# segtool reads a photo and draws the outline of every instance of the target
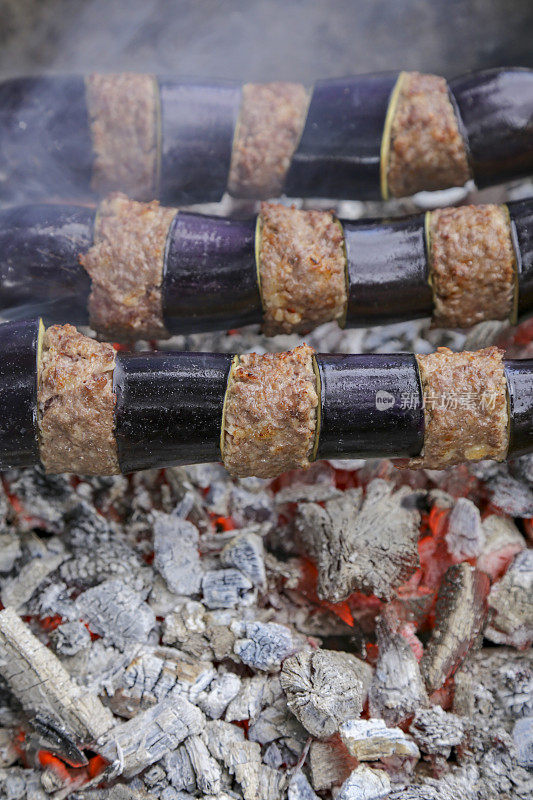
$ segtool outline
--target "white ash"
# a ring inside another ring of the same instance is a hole
[[[477,562],[478,568],[487,573],[494,581],[504,570],[515,555],[526,548],[526,542],[513,520],[493,514],[486,517],[482,524],[485,536],[485,543]]]
[[[198,704],[202,711],[211,719],[218,719],[223,716],[230,702],[235,699],[241,690],[242,682],[239,676],[230,672],[221,674],[213,680],[208,689],[200,694],[198,698]]]
[[[240,533],[225,545],[220,555],[221,561],[225,566],[232,566],[238,569],[249,578],[253,585],[259,588],[264,588],[266,581],[266,575],[264,561],[264,551],[262,538],[256,534],[252,533]]]
[[[513,730],[513,737],[515,746],[517,750],[517,761],[519,765],[528,769],[533,769],[533,716],[524,717],[516,721]]]
[[[242,729],[220,720],[207,722],[202,735],[212,756],[224,764],[241,788],[245,800],[263,800],[261,793],[261,752],[259,744],[246,740]]]
[[[180,595],[194,595],[199,592],[202,583],[203,571],[198,550],[199,536],[198,529],[191,523],[176,516],[154,511],[154,566],[165,580],[170,591]]]
[[[327,501],[324,508],[314,503],[304,503],[299,508],[296,523],[299,532],[317,562],[319,574],[318,593],[320,598],[336,602],[343,600],[355,591],[376,594],[379,598],[389,599],[397,587],[409,578],[419,564],[417,544],[419,533],[419,515],[417,511],[405,508],[403,502],[411,493],[407,487],[402,487],[394,493],[392,484],[377,478],[369,484],[364,499],[360,489],[347,490],[340,497]]]
[[[264,623],[256,621],[245,623],[233,623],[231,628],[236,637],[233,651],[243,663],[255,669],[262,671],[277,671],[284,659],[296,650],[296,643],[292,636],[290,631],[286,626],[273,623]]]
[[[80,617],[88,624],[91,631],[102,636],[106,642],[123,649],[130,643],[137,642],[145,642],[156,623],[154,612],[143,599],[120,579],[106,581],[83,592],[77,599]]]
[[[376,628],[378,649],[378,658],[369,691],[369,708],[371,716],[383,718],[388,726],[397,725],[413,715],[417,710],[428,704],[428,697],[416,658],[408,642],[398,631],[400,621],[392,609],[385,609],[377,620]]]
[[[303,772],[300,770],[294,774],[289,783],[288,787],[287,800],[319,800],[318,796],[314,791],[311,785]]]
[[[22,551],[19,536],[12,532],[7,532],[3,533],[0,533],[0,573],[7,573],[12,570],[16,561],[22,556]]]
[[[448,759],[452,749],[463,741],[465,734],[465,721],[455,714],[446,712],[439,706],[418,710],[408,730],[422,751],[427,754],[438,755]]]
[[[189,755],[186,749],[182,744],[167,753],[160,762],[160,766],[164,772],[166,778],[173,788],[178,791],[195,792],[196,788],[196,775]]]
[[[57,570],[60,565],[67,557],[67,553],[57,554],[50,553],[41,557],[34,558],[19,569],[16,575],[3,582],[0,595],[3,606],[20,610],[49,575]]]
[[[527,549],[518,554],[501,580],[492,586],[489,596],[489,606],[494,612],[490,623],[485,630],[485,636],[494,643],[512,645],[516,647],[525,648],[533,642],[533,549]]]
[[[339,792],[336,796],[336,800],[379,800],[388,796],[391,789],[391,784],[388,775],[382,770],[373,769],[367,766],[361,765],[354,770],[343,784]]]
[[[265,705],[256,720],[251,723],[248,730],[248,738],[264,746],[275,742],[284,749],[286,762],[288,764],[294,763],[299,757],[304,749],[308,736],[307,732],[288,708],[280,686],[278,694]],[[287,758],[287,753],[293,754]]]
[[[210,755],[206,745],[201,737],[197,735],[187,737],[183,746],[188,754],[192,768],[195,774],[197,790],[205,794],[218,794],[221,787],[221,769],[217,760]]]
[[[302,652],[288,659],[284,662],[281,674],[281,684],[286,694],[288,706],[305,728],[316,738],[326,738],[334,734],[345,719],[359,716],[362,709],[364,688],[363,677],[363,664],[351,654],[324,650],[316,650],[311,652]]]
[[[498,471],[494,478],[488,480],[487,483],[493,505],[499,508],[507,514],[514,517],[529,518],[533,516],[533,489],[530,483],[517,480],[509,474],[509,468],[506,463],[498,467]]]
[[[50,635],[51,642],[54,649],[57,654],[65,656],[72,656],[89,647],[91,643],[91,637],[88,629],[83,623],[75,621],[63,623],[56,628]]]
[[[12,767],[9,769],[0,769],[0,795],[7,800],[48,800],[49,796],[42,787],[41,781],[42,771],[31,769],[24,769],[20,767]]]
[[[393,756],[418,760],[420,756],[419,750],[415,743],[399,728],[386,726],[383,720],[375,719],[362,720],[358,719],[349,719],[339,727],[340,736],[350,753],[359,761],[376,761],[389,758]]]
[[[464,560],[479,556],[485,543],[485,536],[481,521],[480,511],[472,501],[466,498],[459,498],[456,503],[449,517],[448,528],[445,538],[449,551],[457,561]]]
[[[268,694],[267,685],[269,679],[267,675],[258,674],[250,678],[243,678],[241,682],[241,689],[234,699],[228,705],[225,715],[225,720],[229,722],[236,721],[249,720],[253,721],[258,717],[263,705],[263,697]]]
[[[239,527],[255,523],[272,523],[274,520],[275,508],[273,495],[263,481],[257,485],[257,478],[240,480],[232,489],[230,499],[230,514]]]
[[[128,721],[115,726],[98,739],[96,746],[98,752],[115,765],[121,775],[127,778],[135,775],[160,759],[190,735],[200,733],[204,725],[204,718],[202,712],[178,694],[174,694]]]
[[[147,571],[142,565],[138,556],[127,544],[118,540],[114,540],[97,544],[89,550],[85,547],[76,549],[74,557],[65,562],[61,567],[60,574],[63,580],[70,584],[83,588],[89,588],[109,579],[118,579],[130,585],[135,589],[141,588],[144,584],[148,582]]]
[[[233,568],[216,570],[205,571],[202,581],[202,591],[205,604],[210,608],[231,608],[244,603],[249,605],[253,603],[255,598],[253,590],[253,585],[249,578],[237,569]]]

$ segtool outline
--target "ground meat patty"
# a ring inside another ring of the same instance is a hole
[[[387,169],[386,196],[402,197],[424,190],[435,190],[462,185],[469,179],[470,174],[465,143],[459,129],[458,120],[451,101],[446,81],[440,77],[413,72],[400,74],[395,108],[391,107],[392,114],[388,157],[383,167]]]
[[[324,322],[343,319],[347,301],[345,269],[346,263],[343,232],[340,224],[330,212],[303,211],[277,204],[263,203],[261,211],[261,236],[259,254],[259,265],[261,292],[264,311],[264,332],[268,335],[296,332],[305,332]]]
[[[229,193],[237,197],[266,198],[280,196],[293,154],[298,144],[304,127],[309,99],[308,91],[300,84],[279,82],[264,84],[244,84],[240,113],[235,134],[228,185]]]
[[[504,460],[508,446],[508,419],[507,386],[504,372],[502,351],[495,347],[489,347],[479,351],[454,353],[447,348],[442,347],[430,355],[417,355],[423,389],[425,426],[424,445],[422,456],[409,462],[408,466],[441,469],[463,462],[487,459]]]
[[[139,338],[168,338],[163,320],[162,291],[165,246],[170,225],[176,214],[176,209],[160,207],[157,201],[145,204],[129,200],[123,195],[113,195],[100,204],[96,220],[94,245],[79,259],[93,280],[89,301],[90,323],[95,330],[114,340],[131,340]]]
[[[56,326],[47,329],[44,336],[38,383],[38,411],[41,460],[47,472],[52,473],[73,472],[83,474],[109,475],[119,473],[117,447],[114,435],[114,417],[115,397],[113,393],[112,381],[115,364],[115,351],[111,345],[97,342],[81,334],[71,325]]]
[[[253,475],[265,478],[272,478],[287,470],[308,466],[315,440],[318,399],[311,347],[304,345],[286,353],[258,355],[254,353],[240,356],[231,374],[226,397],[223,454],[224,465],[233,476],[246,476]]]
[[[505,207],[494,205],[485,205],[440,209],[430,214],[429,227],[431,278],[434,295],[434,323],[442,327],[468,327],[484,320],[509,318],[513,315],[516,278],[516,267],[508,213]]]
[[[93,172],[91,186],[94,191],[101,194],[120,189],[138,200],[150,200],[157,194],[158,167],[159,92],[155,76],[132,74],[101,75],[94,74],[86,78],[86,93],[94,155]]]

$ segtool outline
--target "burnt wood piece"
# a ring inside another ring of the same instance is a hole
[[[500,68],[471,73],[451,81],[450,87],[465,129],[474,179],[477,185],[481,187],[533,173],[533,70],[518,68]]]
[[[320,81],[314,87],[303,134],[292,160],[283,191],[290,196],[309,196],[335,198],[349,198],[381,199],[380,176],[381,148],[390,98],[398,77],[399,72],[391,72]]]
[[[422,391],[415,357],[409,354],[327,355],[319,353],[316,357],[321,385],[320,410],[320,431],[317,458],[399,457],[420,454],[424,441],[424,416],[422,404]]]
[[[255,241],[256,219],[243,221],[179,212],[171,225],[166,247],[162,293],[165,324],[170,333],[178,334],[238,327],[244,325],[261,322],[262,314],[255,259]]]
[[[40,323],[39,319],[21,320],[0,325],[0,470],[16,467],[23,467],[39,463],[37,412],[37,375]]]
[[[160,97],[161,139],[160,199],[165,202],[183,205],[220,200],[226,189],[228,179],[234,135],[241,99],[241,85],[228,82],[180,82],[162,77],[159,81]]]
[[[80,263],[79,257],[87,252],[93,241],[95,210],[81,206],[46,204],[36,204],[13,207],[0,211],[0,310],[7,311],[12,319],[26,317],[32,313],[41,313],[47,322],[63,321],[66,311],[72,324],[88,324],[87,304],[90,291],[90,278]]]
[[[115,429],[121,471],[127,473],[135,470],[201,462],[217,461],[221,459],[220,444],[222,414],[228,377],[232,359],[232,355],[220,354],[177,352],[158,352],[154,353],[118,354],[114,375],[114,390],[116,394]]]

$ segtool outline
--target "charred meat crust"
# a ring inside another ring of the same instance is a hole
[[[509,431],[507,387],[503,363],[503,352],[496,347],[489,347],[479,351],[454,353],[446,347],[439,347],[435,353],[417,356],[423,391],[425,428],[423,456],[411,460],[407,466],[414,468],[421,467],[435,469],[442,469],[462,462],[486,459],[504,460],[507,452]]]
[[[86,95],[94,154],[91,189],[99,194],[120,190],[139,200],[151,200],[157,193],[158,163],[158,138],[159,92],[155,76],[123,73],[119,74],[92,74],[86,78]]]
[[[441,77],[413,72],[401,74],[397,103],[392,117],[387,170],[387,194],[394,197],[411,195],[423,190],[428,191],[463,185],[470,177],[466,145],[460,131],[458,119],[451,101],[446,81]]]
[[[342,321],[346,309],[347,297],[345,272],[346,262],[343,231],[340,224],[330,212],[312,211],[303,211],[277,204],[262,203],[260,219],[260,231],[259,268],[262,299],[264,310],[264,332],[268,335],[296,332],[305,332],[325,322],[333,320]]]
[[[286,175],[303,130],[310,96],[302,84],[275,82],[264,84],[244,84],[243,89],[241,109],[235,133],[228,185],[228,192],[237,197],[264,198],[279,196],[282,191]]]
[[[171,223],[177,213],[175,209],[160,207],[157,201],[146,204],[128,200],[124,195],[116,194],[106,199],[100,204],[96,220],[94,244],[80,260],[93,281],[89,301],[90,323],[95,330],[114,340],[131,340],[141,338],[168,338],[163,318],[162,288],[166,240]]]
[[[303,344],[290,352],[260,355],[254,353],[240,356],[230,376],[226,398],[223,453],[224,464],[231,474],[242,477],[252,475],[265,478],[272,478],[289,469],[307,467],[313,450],[317,420],[318,395],[313,363],[313,349]]]
[[[431,281],[434,293],[434,324],[444,327],[469,327],[484,320],[510,318],[513,312],[516,280],[516,266],[510,226],[509,216],[504,206],[484,205],[440,209],[430,213],[429,232]]]
[[[108,475],[120,473],[114,430],[115,397],[113,393],[112,378],[115,365],[115,351],[110,344],[97,342],[81,334],[71,325],[49,327],[45,333],[38,382],[38,412],[40,456],[46,471],[50,473],[72,472],[82,474]]]

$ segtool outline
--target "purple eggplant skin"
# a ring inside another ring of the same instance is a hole
[[[283,191],[290,197],[307,196],[346,199],[381,199],[380,176],[381,145],[390,98],[398,77],[399,72],[363,75],[354,77],[320,81],[314,87],[302,137],[294,154]]]
[[[161,351],[154,353],[118,354],[113,378],[114,390],[116,396],[115,417],[115,434],[121,471],[125,473],[138,470],[182,464],[216,461],[221,460],[220,441],[223,408],[232,355],[224,354]]]
[[[533,172],[533,70],[524,68],[501,68],[467,74],[452,81],[450,87],[464,127],[474,179],[478,187],[482,187],[529,175]]]
[[[508,389],[510,412],[510,427],[508,457],[512,458],[533,452],[533,359],[504,360],[504,368]]]
[[[413,457],[421,453],[424,440],[424,419],[421,384],[416,359],[412,354],[332,355],[321,354],[316,356],[321,386],[321,417],[317,458]]]
[[[81,265],[79,259],[89,248],[93,242],[95,209],[81,206],[46,204],[36,204],[10,208],[0,211],[0,312],[12,319],[39,313],[47,323],[64,322],[67,317],[72,324],[88,324],[87,305],[91,282],[89,276]]]
[[[511,235],[515,252],[517,268],[518,292],[518,316],[530,313],[533,309],[533,203],[530,199],[509,203],[507,207],[509,212],[511,228]]]
[[[0,83],[0,201],[18,203],[52,198],[75,199],[89,197],[93,160],[93,155],[86,101],[84,79],[80,76],[45,76],[8,79]]]
[[[347,326],[381,325],[408,319],[431,316],[433,307],[432,291],[428,279],[428,258],[423,214],[407,218],[388,221],[374,220],[351,223],[342,221],[344,233],[347,262],[348,286]]]
[[[0,325],[0,470],[30,466],[39,462],[37,410],[38,348],[40,319],[34,319],[9,322]]]
[[[161,147],[160,198],[163,203],[186,205],[201,202],[215,202],[221,199],[226,189],[229,173],[234,134],[241,100],[242,89],[240,84],[220,81],[202,82],[178,82],[171,79],[159,78],[161,117]]]
[[[228,329],[261,322],[262,314],[255,262],[255,241],[256,219],[241,221],[179,212],[171,225],[167,241],[162,292],[164,317],[167,328],[172,334],[177,334]]]

